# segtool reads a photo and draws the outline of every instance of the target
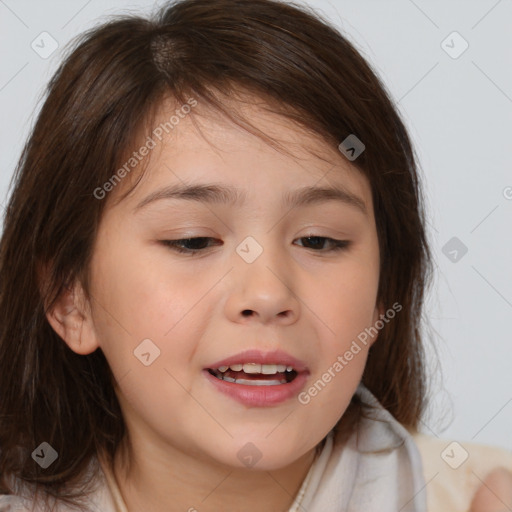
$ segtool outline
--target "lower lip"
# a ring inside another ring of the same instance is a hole
[[[206,377],[216,388],[220,392],[245,405],[256,407],[264,407],[282,403],[296,396],[304,386],[308,376],[308,372],[302,372],[296,376],[294,380],[288,383],[284,384],[265,386],[254,386],[234,383],[222,380],[209,373],[208,369],[203,371]]]

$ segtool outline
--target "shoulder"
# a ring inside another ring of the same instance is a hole
[[[48,504],[42,498],[46,497],[44,490],[38,490],[36,495],[36,487],[32,484],[27,484],[16,478],[10,480],[14,483],[15,494],[11,495],[0,495],[0,512],[116,512],[114,501],[104,474],[102,465],[98,464],[98,459],[93,457],[87,471],[86,490],[80,499],[80,503],[73,507],[61,501],[50,498]],[[92,479],[88,478],[91,476],[92,471]]]
[[[420,453],[423,467],[423,472],[426,484],[428,508],[429,511],[444,512],[467,512],[474,495],[488,474],[495,469],[500,467],[512,471],[512,452],[505,449],[471,442],[443,439],[419,433],[411,433]]]

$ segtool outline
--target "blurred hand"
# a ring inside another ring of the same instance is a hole
[[[469,512],[512,512],[512,472],[502,468],[494,469],[487,477],[482,485],[477,491],[473,499]]]

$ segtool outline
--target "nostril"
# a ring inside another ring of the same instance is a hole
[[[250,310],[245,310],[243,311],[242,312],[243,316],[248,316],[252,315],[252,311]]]

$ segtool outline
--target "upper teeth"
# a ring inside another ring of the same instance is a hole
[[[269,364],[246,363],[244,364],[234,364],[227,366],[222,366],[217,369],[223,373],[230,369],[234,371],[243,371],[249,374],[264,374],[269,375],[286,371],[290,372],[294,370],[292,366]]]

